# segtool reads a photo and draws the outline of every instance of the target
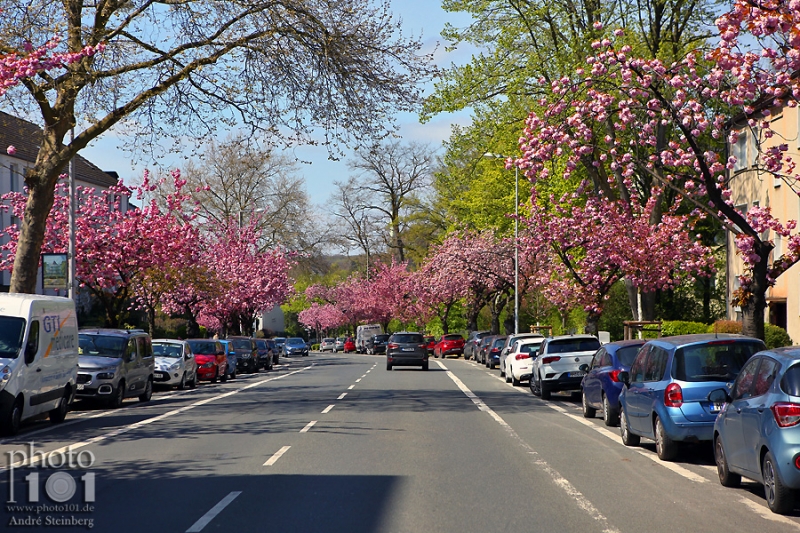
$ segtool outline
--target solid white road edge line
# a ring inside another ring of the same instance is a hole
[[[302,433],[306,433],[307,432],[315,425],[317,421],[315,420],[310,422],[298,432]]]
[[[65,446],[49,452],[36,453],[32,459],[28,458],[6,466],[0,467],[0,471],[34,465],[41,460],[44,460],[53,454],[58,454],[67,452],[114,437],[127,432],[173,416],[178,414],[220,399],[234,395],[242,391],[304,371],[313,367],[316,363],[312,363],[311,365],[283,375],[253,383],[239,389],[205,399],[175,410],[119,428],[107,433],[99,435],[87,440]]]
[[[322,411],[321,414],[326,414],[332,410],[334,408],[335,404],[331,404]]]
[[[570,496],[580,508],[596,521],[602,525],[604,533],[619,533],[619,530],[612,526],[604,515],[579,491],[565,478],[545,461],[538,457],[538,453],[529,445],[495,412],[489,407],[449,370],[439,361],[435,361],[442,368],[461,391],[482,411],[486,412],[506,430],[509,434],[532,458],[531,462],[541,470],[548,474],[555,484]]]
[[[344,398],[348,393],[344,392],[346,393],[342,393],[337,399],[338,400],[340,400]]]
[[[235,491],[230,493],[212,508],[188,529],[187,528],[186,533],[198,533],[226,507],[237,497],[241,494],[241,491]]]
[[[763,518],[769,520],[792,526],[795,530],[800,530],[800,525],[785,517],[774,513],[767,507],[754,501],[752,501],[744,497],[740,497],[739,502]]]

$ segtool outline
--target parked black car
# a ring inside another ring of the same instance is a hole
[[[266,339],[255,339],[255,341],[258,353],[258,367],[268,370],[272,370],[273,366],[274,354],[272,348]]]
[[[368,339],[366,343],[366,348],[367,354],[386,354],[386,349],[390,335],[386,334],[378,334]]]
[[[387,370],[391,371],[394,366],[421,366],[423,370],[428,370],[428,351],[422,334],[414,332],[399,332],[391,335],[388,341],[386,352],[387,356]]]
[[[242,336],[230,336],[227,340],[231,341],[236,352],[237,356],[237,370],[244,372],[257,372],[259,368],[258,359],[258,350],[254,339]]]

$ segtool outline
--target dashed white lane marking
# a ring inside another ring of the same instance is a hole
[[[355,380],[355,383],[357,383],[361,381],[362,379],[363,378],[358,378],[360,379]]]
[[[456,385],[480,410],[485,412],[501,425],[518,444],[532,457],[530,462],[549,475],[553,482],[575,501],[577,505],[591,517],[602,525],[604,533],[620,533],[617,529],[611,525],[606,517],[579,491],[565,478],[545,461],[538,457],[538,453],[529,445],[495,412],[489,407],[449,370],[439,361],[435,361],[442,368]]]
[[[298,432],[302,433],[305,433],[309,431],[316,423],[317,422],[316,420],[310,422]]]
[[[235,491],[230,493],[212,508],[188,529],[187,528],[186,533],[200,533],[206,525],[212,520],[237,497],[241,494],[241,491]]]
[[[284,455],[292,446],[284,446],[279,450],[262,465],[265,466],[271,466],[275,464],[280,457]]]
[[[335,404],[331,404],[322,411],[321,414],[326,414],[332,410],[334,408]]]
[[[363,375],[362,375],[360,379],[362,379],[366,377],[366,373]]]
[[[353,389],[355,385],[350,385],[348,388],[348,390],[352,390]]]
[[[344,392],[346,393],[343,393],[337,397],[337,400],[340,400],[344,398],[348,393]]]
[[[104,434],[99,435],[87,440],[67,445],[52,451],[37,453],[30,457],[0,468],[0,471],[34,465],[54,454],[66,453],[119,435],[171,417],[199,406],[237,394],[242,391],[304,371],[313,367],[315,363],[311,365],[283,375],[259,381],[238,389],[202,400],[172,411],[119,428]]]
[[[769,520],[792,526],[796,530],[800,530],[800,525],[785,517],[784,516],[773,513],[769,508],[759,504],[744,497],[740,497],[739,502],[747,507],[763,518]]]

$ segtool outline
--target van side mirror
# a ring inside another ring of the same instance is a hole
[[[707,399],[714,404],[720,405],[726,403],[730,403],[732,399],[726,389],[721,388],[713,390],[708,394]]]
[[[628,386],[630,385],[630,376],[629,372],[625,371],[621,371],[618,375],[618,380]]]

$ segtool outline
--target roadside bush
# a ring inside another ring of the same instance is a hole
[[[708,331],[708,325],[700,322],[682,321],[664,321],[662,324],[662,336],[671,336],[692,334],[707,333]]]
[[[715,333],[741,334],[742,330],[742,325],[740,322],[731,320],[719,320],[715,322],[715,323],[708,327],[708,333]]]
[[[778,348],[780,347],[792,345],[792,340],[787,331],[780,327],[770,324],[765,324],[765,342],[768,349]]]
[[[320,344],[316,343],[318,344],[312,344],[311,346],[311,350],[314,351],[319,351],[320,345]]]

